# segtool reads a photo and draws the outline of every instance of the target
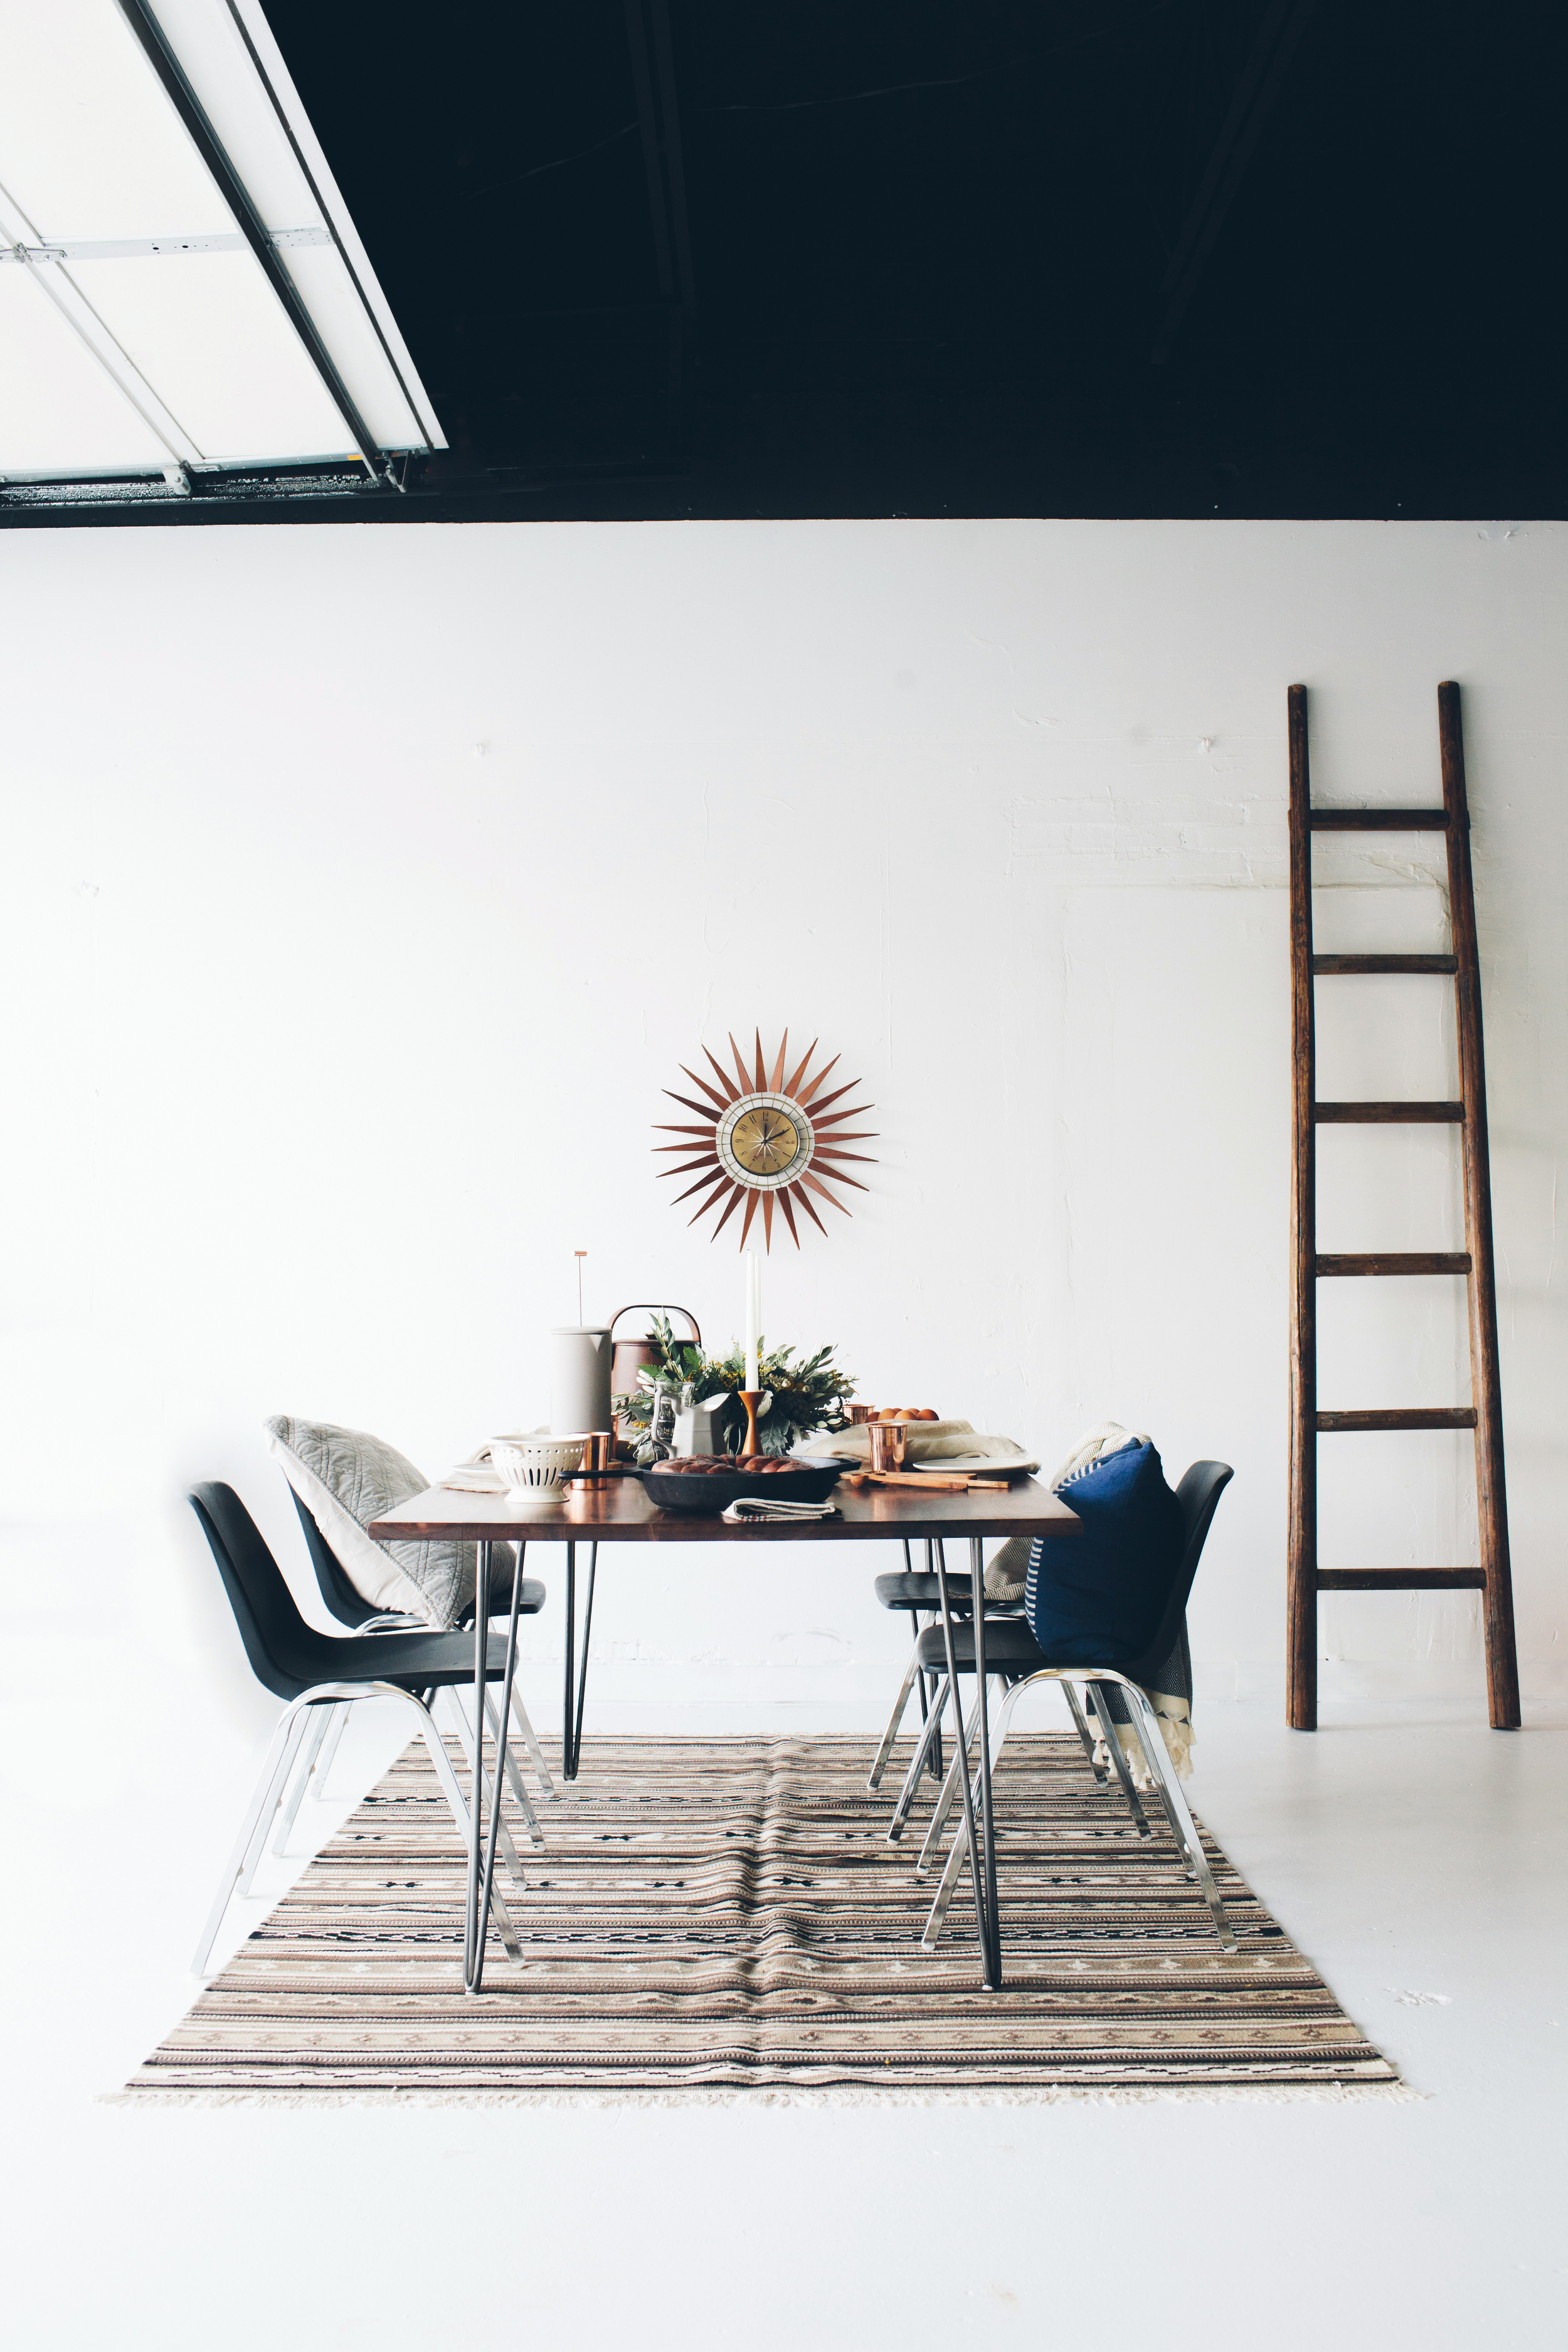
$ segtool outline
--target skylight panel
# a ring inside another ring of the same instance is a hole
[[[447,445],[259,7],[241,0],[16,0],[0,9],[7,67],[0,84],[0,318],[12,326],[0,343],[0,478],[159,470],[182,482],[197,470],[318,460],[358,465],[367,484],[390,478],[393,456]]]
[[[5,469],[24,476],[66,476],[87,470],[144,472],[161,469],[174,455],[150,427],[63,316],[14,268],[0,268],[0,441]]]
[[[142,373],[156,385],[195,446],[198,463],[240,462],[258,457],[300,458],[345,449],[344,422],[249,251],[242,251],[197,252],[174,259],[87,259],[71,264],[72,278]]]

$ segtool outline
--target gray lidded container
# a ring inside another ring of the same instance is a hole
[[[612,1430],[610,1327],[554,1327],[551,1332],[550,1427],[552,1434]]]

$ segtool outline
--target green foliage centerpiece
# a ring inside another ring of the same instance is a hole
[[[688,1385],[699,1402],[722,1392],[727,1402],[714,1412],[724,1452],[737,1454],[744,1439],[747,1415],[739,1397],[744,1384],[744,1351],[735,1344],[725,1357],[706,1357],[699,1346],[676,1340],[668,1317],[654,1316],[650,1335],[659,1347],[659,1360],[644,1368],[641,1377],[649,1384],[630,1394],[615,1396],[612,1402],[639,1462],[656,1459],[650,1435],[657,1391],[668,1391],[678,1404]],[[820,1430],[836,1431],[849,1424],[846,1405],[856,1383],[831,1361],[835,1350],[828,1345],[808,1360],[796,1361],[794,1348],[760,1352],[759,1380],[773,1400],[759,1419],[758,1436],[763,1452],[784,1455],[801,1436]]]

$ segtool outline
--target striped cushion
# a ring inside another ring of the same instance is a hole
[[[1082,1523],[1082,1533],[1072,1537],[1037,1538],[1032,1549],[1026,1587],[1026,1612],[1039,1646],[1053,1664],[1113,1665],[1136,1656],[1154,1635],[1184,1555],[1184,1533],[1180,1505],[1167,1484],[1156,1448],[1146,1441],[1102,1456],[1058,1488]]]

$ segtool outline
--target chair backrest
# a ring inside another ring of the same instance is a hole
[[[194,1488],[189,1498],[209,1543],[226,1589],[251,1666],[264,1686],[289,1700],[315,1682],[332,1678],[331,1657],[320,1654],[333,1646],[331,1637],[319,1634],[301,1617],[279,1568],[243,1504],[228,1485],[205,1481]]]
[[[1140,1656],[1121,1669],[1141,1685],[1167,1663],[1180,1640],[1188,1600],[1205,1544],[1221,1493],[1235,1475],[1231,1466],[1216,1461],[1200,1460],[1188,1466],[1175,1490],[1182,1515],[1185,1538],[1181,1565],[1155,1633]]]
[[[376,1605],[358,1591],[325,1539],[305,1501],[290,1487],[322,1600],[332,1617],[354,1631],[377,1612]]]

